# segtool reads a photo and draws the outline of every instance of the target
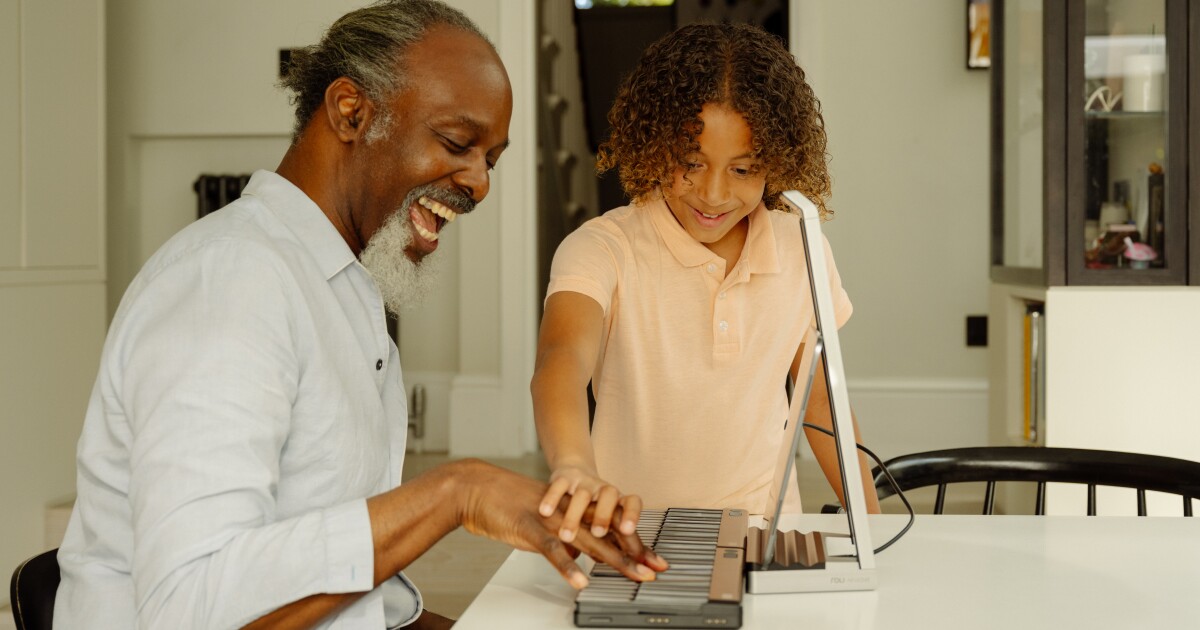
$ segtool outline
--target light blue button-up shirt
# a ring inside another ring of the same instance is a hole
[[[179,232],[148,261],[125,294],[108,334],[78,447],[78,498],[58,558],[63,573],[55,610],[55,626],[67,628],[236,628],[310,594],[372,591],[319,627],[380,629],[413,620],[421,610],[420,594],[401,574],[373,591],[373,544],[365,498],[399,486],[407,433],[407,408],[397,350],[387,333],[383,303],[377,287],[322,211],[300,190],[273,172],[255,172],[240,200]]]

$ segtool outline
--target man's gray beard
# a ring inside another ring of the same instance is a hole
[[[375,281],[383,298],[385,307],[391,314],[398,315],[404,311],[411,311],[422,302],[436,283],[443,267],[443,258],[437,250],[426,256],[419,262],[414,262],[407,257],[406,250],[413,240],[410,222],[409,209],[418,196],[415,189],[406,197],[402,206],[394,212],[371,238],[359,257],[361,263]]]

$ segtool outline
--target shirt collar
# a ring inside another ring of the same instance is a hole
[[[683,267],[696,267],[711,261],[717,255],[690,236],[677,221],[664,200],[657,199],[645,203],[642,209],[650,213],[656,230],[668,249]],[[769,212],[761,202],[749,215],[749,228],[742,256],[748,273],[776,273],[780,271],[775,236]]]
[[[253,174],[242,194],[256,197],[285,224],[312,256],[328,281],[357,260],[345,241],[329,219],[316,203],[290,181],[272,171],[260,170]]]

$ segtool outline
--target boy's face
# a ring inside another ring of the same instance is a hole
[[[736,246],[738,254],[747,230],[742,220],[761,203],[765,189],[766,176],[756,160],[752,158],[752,133],[743,116],[721,105],[705,104],[699,116],[705,125],[698,137],[699,150],[685,157],[685,163],[676,167],[671,188],[665,196],[668,208],[688,234],[714,251],[720,251],[725,246]]]

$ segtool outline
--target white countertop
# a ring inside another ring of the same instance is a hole
[[[1200,589],[1200,518],[1162,517],[919,516],[907,536],[877,556],[877,591],[745,596],[743,628],[854,628],[858,629],[907,628],[1172,628],[1200,626],[1200,615],[1192,606]],[[573,628],[573,591],[539,555],[514,551],[455,626],[457,630],[485,629]],[[799,530],[845,531],[843,515],[806,515],[796,520]],[[906,516],[880,515],[869,518],[876,545],[883,543],[902,527]]]

